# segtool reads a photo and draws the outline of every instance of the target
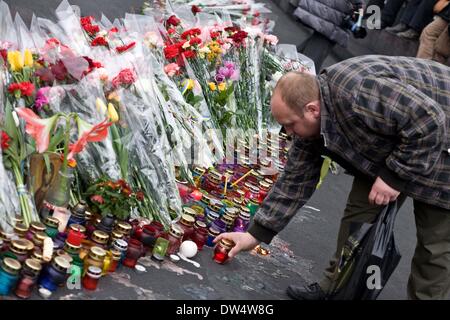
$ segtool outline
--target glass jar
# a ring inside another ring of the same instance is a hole
[[[3,243],[0,249],[1,249],[1,253],[7,252],[9,250],[11,239],[13,236],[13,234],[11,234],[4,232],[0,227],[0,241],[1,239]]]
[[[205,209],[210,205],[211,201],[213,198],[207,193],[205,193],[202,198],[198,204],[202,206]]]
[[[26,238],[27,232],[28,232],[28,228],[22,223],[16,223],[14,227],[14,233],[20,238]]]
[[[224,264],[228,259],[228,254],[230,250],[234,247],[235,243],[232,241],[228,239],[222,239],[216,246],[214,252],[213,260],[218,263],[220,264]]]
[[[194,232],[194,228],[195,218],[189,215],[185,214],[184,213],[181,217],[180,221],[177,223],[179,227],[183,230],[183,234],[182,241],[186,240],[190,240]]]
[[[122,263],[125,258],[128,247],[128,243],[122,239],[117,239],[113,244],[112,250],[113,249],[114,249],[121,252],[121,256],[120,263]]]
[[[209,172],[205,179],[203,183],[203,189],[210,193],[215,191],[216,192],[220,192],[222,189],[221,185],[222,175],[221,176],[218,172],[212,171],[210,172]]]
[[[233,232],[246,232],[249,226],[250,220],[250,215],[251,217],[250,210],[246,207],[242,207],[238,217],[236,219],[234,223],[233,230]]]
[[[95,266],[89,266],[89,267],[87,271],[82,280],[82,284],[84,289],[93,291],[97,289],[98,282],[102,275],[102,269],[99,268]]]
[[[141,237],[140,239],[144,246],[148,248],[152,248],[154,245],[156,241],[156,239],[162,235],[161,231],[156,227],[153,225],[150,224],[143,226],[143,232],[141,233]]]
[[[87,206],[86,202],[84,200],[80,200],[71,210],[71,215],[68,222],[68,225],[75,224],[84,225],[86,222],[85,211],[86,213]]]
[[[100,230],[96,230],[92,233],[91,238],[91,239],[94,244],[95,245],[100,247],[106,250],[107,248],[109,237],[109,235],[105,232]]]
[[[107,274],[109,269],[112,262],[112,254],[110,250],[107,250],[102,269],[102,276],[106,275]]]
[[[24,261],[28,258],[28,254],[30,246],[29,245],[29,241],[25,239],[15,239],[17,240],[12,240],[10,244],[9,251],[4,255],[17,260],[21,263],[26,262]]]
[[[34,259],[27,259],[22,269],[21,273],[20,278],[16,287],[15,293],[19,298],[26,299],[30,297],[35,286],[40,272],[42,268],[41,264],[38,260]]]
[[[135,239],[130,239],[128,243],[128,247],[125,258],[123,261],[123,265],[129,268],[134,268],[138,260],[142,255],[144,250],[143,245],[141,242]]]
[[[62,249],[64,247],[66,239],[67,239],[67,233],[62,232],[58,232],[58,233],[54,240],[54,247],[57,249]]]
[[[46,233],[42,232],[36,232],[33,237],[33,243],[35,247],[38,247],[43,248],[44,240],[48,237]]]
[[[259,182],[260,192],[260,202],[262,203],[266,197],[269,192],[271,187],[265,180]]]
[[[206,242],[207,241],[208,233],[207,227],[205,223],[201,221],[196,221],[194,226],[194,230],[195,230],[192,236],[192,241],[195,242],[199,251],[202,250],[202,249]]]
[[[64,247],[64,251],[73,258],[80,255],[81,245],[74,245],[70,243],[67,239]]]
[[[220,217],[219,211],[220,209],[219,207],[213,204],[212,204],[208,207],[207,212],[206,219],[207,225],[211,224],[214,221]]]
[[[170,242],[166,239],[162,237],[159,237],[156,241],[152,251],[152,259],[162,262],[167,254],[167,251],[170,244]]]
[[[132,228],[132,226],[128,223],[124,221],[121,221],[117,223],[115,227],[115,231],[116,231],[123,234],[124,238],[129,238],[131,234]]]
[[[108,270],[109,273],[115,272],[120,263],[121,259],[121,255],[122,255],[121,251],[115,249],[111,249],[110,251],[112,255],[112,259]]]
[[[227,231],[227,226],[224,221],[223,222],[221,218],[217,218],[217,219],[213,221],[210,225],[210,227],[213,227],[221,233],[223,233]]]
[[[215,228],[216,227],[212,227],[214,226],[208,228],[208,235],[206,243],[206,246],[210,247],[214,247],[215,246],[214,242],[213,242],[216,237],[220,234],[220,231]]]
[[[71,230],[75,232],[78,232],[84,235],[85,236],[87,231],[85,226],[84,226],[80,224],[70,224],[69,227],[69,231]]]
[[[172,224],[166,239],[169,241],[169,245],[167,250],[166,255],[170,256],[172,254],[176,254],[178,251],[181,244],[184,233],[183,229],[181,229],[178,225]]]
[[[45,219],[44,224],[46,227],[46,231],[45,231],[48,236],[53,239],[57,236],[58,232],[59,225],[59,221],[57,218],[50,216],[49,216]]]
[[[70,264],[67,259],[61,256],[57,256],[53,259],[52,263],[47,265],[44,269],[39,280],[39,285],[44,288],[52,292],[56,291],[57,288],[65,284],[68,275],[67,271],[70,269]]]
[[[31,222],[30,227],[26,235],[26,239],[30,240],[31,242],[33,239],[33,237],[36,232],[45,232],[46,228],[46,226],[42,223],[34,221],[35,222]]]
[[[9,295],[15,286],[17,282],[19,277],[19,273],[21,266],[20,262],[14,259],[6,257],[2,261],[0,268],[0,295]]]
[[[115,241],[119,239],[123,239],[124,235],[124,234],[119,232],[115,230],[114,229],[111,233],[109,240],[109,245],[112,246],[112,245]]]
[[[85,258],[84,262],[83,271],[83,275],[85,275],[87,271],[90,266],[94,266],[100,268],[100,270],[102,270],[106,253],[106,251],[100,247],[94,246],[90,248],[88,256]]]
[[[108,234],[112,231],[115,224],[115,219],[113,215],[109,213],[107,215],[102,218],[99,224],[96,225],[97,229],[102,231]]]
[[[35,248],[32,254],[31,253],[31,258],[40,262],[42,266],[45,263],[43,257],[43,253],[41,248]]]
[[[221,221],[223,221],[225,225],[225,232],[232,231],[230,230],[234,227],[233,226],[235,219],[234,217],[227,215],[229,214],[225,214],[221,217]]]

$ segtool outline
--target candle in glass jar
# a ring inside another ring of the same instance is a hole
[[[218,263],[220,264],[224,264],[228,259],[229,258],[228,254],[235,244],[234,242],[228,239],[222,239],[216,246],[214,252],[213,260]]]
[[[82,280],[82,284],[85,289],[90,290],[96,290],[98,283],[99,280],[102,274],[102,270],[98,267],[94,266],[89,266],[89,267],[85,275]]]

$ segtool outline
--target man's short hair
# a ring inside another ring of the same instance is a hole
[[[281,98],[287,106],[303,115],[303,109],[305,105],[313,101],[319,100],[320,96],[319,86],[315,76],[307,73],[294,71],[287,73],[280,78],[275,87],[274,92],[278,91],[281,95]]]

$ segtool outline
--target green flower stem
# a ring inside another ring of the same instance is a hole
[[[25,194],[19,193],[19,197],[22,215],[22,216],[24,220],[24,224],[28,227],[31,221],[31,209],[27,198]],[[16,185],[19,186],[24,186],[23,178],[21,173],[19,169],[19,165],[14,161],[11,162],[13,171],[16,181]]]

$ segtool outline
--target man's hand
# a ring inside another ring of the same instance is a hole
[[[214,239],[214,243],[218,243],[223,238],[231,240],[236,244],[230,251],[228,255],[230,259],[237,255],[241,251],[248,251],[254,249],[260,242],[249,233],[248,232],[244,233],[240,232],[234,232],[230,233],[223,233],[218,236]]]
[[[370,204],[387,205],[388,203],[396,200],[400,193],[400,192],[392,188],[387,184],[378,176],[373,185],[368,198]]]

